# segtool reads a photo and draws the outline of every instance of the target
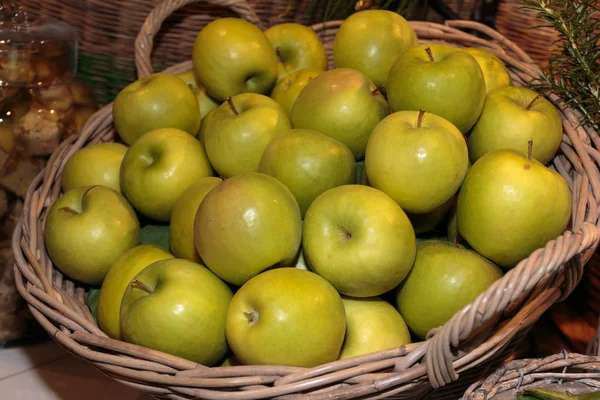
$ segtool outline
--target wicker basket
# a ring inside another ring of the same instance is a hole
[[[271,366],[204,367],[193,362],[109,338],[100,330],[85,304],[86,288],[66,278],[54,268],[46,253],[43,242],[44,222],[49,208],[61,194],[60,179],[65,162],[77,150],[92,143],[115,140],[115,133],[112,121],[112,104],[108,104],[90,119],[79,137],[69,137],[53,154],[47,167],[33,182],[26,196],[25,211],[15,231],[13,246],[15,257],[15,278],[18,290],[26,300],[35,318],[58,343],[76,355],[89,361],[106,374],[118,381],[162,397],[177,399],[192,398],[216,399],[303,398],[315,399],[400,397],[458,398],[470,384],[510,357],[515,346],[532,325],[552,304],[565,298],[580,280],[584,265],[598,245],[598,206],[600,199],[600,180],[596,145],[597,133],[578,126],[576,113],[568,109],[560,109],[565,133],[560,152],[553,161],[553,167],[565,177],[573,193],[572,227],[567,232],[536,251],[459,312],[426,341],[332,363],[311,369]],[[540,77],[541,71],[522,50],[488,27],[469,21],[451,21],[447,25],[410,21],[422,43],[445,41],[460,46],[478,46],[487,48],[506,62],[516,86]],[[154,72],[150,57],[154,38],[169,15],[195,0],[166,0],[150,13],[136,40],[135,57],[139,78]],[[210,1],[206,3],[225,5],[240,16],[254,23],[261,22],[252,8],[244,0]],[[333,39],[342,21],[332,21],[312,26],[324,42],[330,57]],[[191,69],[191,60],[167,68],[170,73]],[[463,32],[463,28],[478,32],[490,38],[486,40]],[[547,97],[560,107],[558,98]]]
[[[585,355],[564,352],[541,359],[528,359],[516,360],[508,362],[485,379],[474,384],[464,393],[463,400],[515,400],[515,393],[522,389],[533,388],[541,388],[574,394],[582,394],[594,392],[600,390],[600,358],[596,355]]]
[[[520,0],[504,0],[499,3],[496,18],[495,27],[499,32],[518,45],[531,56],[531,58],[543,68],[547,67],[550,56],[560,45],[558,32],[553,28],[545,26],[543,21],[539,18],[535,12],[523,9],[524,3]]]

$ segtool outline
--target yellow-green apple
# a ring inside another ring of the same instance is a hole
[[[207,122],[210,118],[212,114],[216,111],[216,107],[206,114],[202,121],[201,125],[198,132],[197,137],[204,149],[205,147],[205,139],[206,133],[205,135],[206,130],[206,126],[211,124],[207,124]]]
[[[174,258],[174,256],[157,245],[143,244],[132,248],[125,252],[111,267],[103,280],[98,299],[97,318],[100,329],[110,337],[114,339],[121,340],[120,319],[121,303],[127,287],[132,279],[142,270],[154,262],[165,259]]]
[[[278,68],[278,81],[286,77],[291,73],[304,68],[312,68],[320,70],[326,70],[328,61],[324,45],[318,35],[310,28],[304,25],[297,23],[288,22],[274,25],[264,32],[270,42],[279,59]]]
[[[462,49],[474,57],[482,70],[487,93],[497,88],[511,85],[511,77],[505,64],[495,55],[489,51],[482,48],[469,47]]]
[[[120,183],[122,192],[134,207],[138,211],[145,216],[161,222],[168,222],[174,205],[177,199],[188,186],[203,177],[211,176],[213,172],[203,147],[196,138],[178,129],[165,128],[152,131],[146,134],[129,148],[124,158],[121,166]]]
[[[364,73],[376,86],[385,85],[389,71],[397,58],[418,43],[415,31],[406,20],[400,14],[386,10],[364,10],[353,14],[343,21],[334,39],[333,50],[334,63],[337,68],[350,68]]]
[[[299,94],[308,83],[312,79],[319,75],[325,71],[312,68],[304,68],[291,73],[277,83],[270,95],[270,97],[279,103],[290,118],[293,106]]]
[[[195,247],[194,236],[194,222],[196,214],[200,204],[204,198],[209,192],[223,181],[220,177],[204,177],[189,186],[178,198],[173,207],[169,225],[169,238],[171,250],[176,257],[185,259],[199,263],[202,263]]]
[[[516,86],[508,86],[491,91],[488,95],[481,115],[468,137],[468,146],[471,159],[474,162],[490,151],[501,149],[513,149],[526,154],[528,150],[528,142],[532,140],[534,144],[532,156],[543,164],[547,164],[554,158],[561,144],[563,131],[561,117],[555,106],[545,98],[528,88]]]
[[[342,294],[354,297],[369,297],[381,295],[398,285],[408,273],[414,260],[416,249],[414,231],[406,214],[394,200],[382,191],[368,186],[354,184],[339,186],[328,190],[314,200],[305,216],[302,243],[305,258],[312,270],[327,279]]]
[[[310,81],[300,93],[292,109],[292,127],[300,129],[310,129],[326,135],[338,140],[348,146],[357,160],[363,159],[368,139],[372,131],[381,120],[388,115],[387,103],[377,87],[362,73],[356,70],[345,68],[339,68],[324,72]]]
[[[263,31],[257,26],[243,19],[227,17],[214,20],[204,27],[198,34],[193,47],[192,55],[193,69],[200,85],[205,88],[208,94],[217,101],[223,101],[227,98],[246,92],[265,94],[271,90],[276,82],[278,74],[278,60],[275,52]]]
[[[293,129],[283,133],[271,141],[264,151],[257,171],[273,176],[286,185],[295,197],[300,207],[303,218],[309,206],[316,197],[327,190],[337,186],[354,183],[356,182],[356,164],[353,154],[347,146],[332,138],[317,132],[305,129]]]
[[[536,160],[512,149],[503,149],[490,152],[475,162],[469,171],[458,194],[457,215],[458,231],[474,250],[502,267],[508,268],[512,267],[549,241],[558,237],[567,227],[571,214],[571,194],[568,184],[560,174],[548,168]]]
[[[174,128],[182,130],[192,135],[197,135],[201,116],[196,97],[191,89],[179,78],[171,73],[159,72],[140,79],[130,84],[121,90],[115,99],[113,106],[113,119],[116,130],[119,136],[127,145],[131,145],[140,137],[150,131],[163,128]]]
[[[430,330],[444,325],[455,313],[474,300],[494,282],[503,276],[501,270],[491,262],[475,252],[447,242],[436,240],[427,240],[418,244],[415,262],[409,274],[399,287],[397,292],[396,305],[401,314],[411,331],[421,339],[425,339],[427,334]]]
[[[204,122],[202,132],[206,152],[213,168],[221,176],[227,178],[245,172],[256,172],[262,155],[266,147],[276,136],[285,131],[291,129],[290,121],[281,106],[274,100],[264,95],[252,93],[243,93],[230,98],[211,113]]]
[[[60,196],[50,208],[45,224],[44,239],[46,249],[51,260],[57,268],[70,278],[87,284],[96,285],[101,284],[110,267],[128,250],[138,244],[140,239],[140,226],[135,211],[123,196],[112,189],[102,185],[74,188]]]
[[[221,104],[210,97],[206,92],[205,88],[199,85],[193,71],[186,71],[176,74],[179,78],[183,80],[193,91],[196,96],[201,115],[201,122],[207,114],[212,110],[219,106]]]
[[[179,259],[165,259],[151,264],[136,275],[128,286],[123,297],[121,311],[121,329],[124,341],[187,359],[206,366],[211,366],[222,360],[228,350],[225,331],[227,311],[233,295],[229,287],[204,266],[187,260]]]
[[[393,112],[408,110],[418,111],[422,109],[429,113],[437,115],[446,119],[457,127],[463,134],[468,132],[473,126],[479,117],[485,101],[486,91],[484,77],[481,69],[473,56],[456,47],[440,44],[421,44],[409,50],[398,58],[390,70],[387,81],[386,88],[389,104]]]
[[[283,365],[309,368],[336,360],[344,339],[346,324],[345,312],[341,297],[330,283],[315,273],[294,268],[279,268],[261,273],[250,280],[239,289],[234,296],[229,307],[226,325],[227,340],[235,356],[242,364],[261,365]]]
[[[431,212],[449,200],[458,190],[466,174],[469,157],[466,143],[460,131],[446,119],[433,114],[421,111],[399,111],[385,118],[374,130],[368,142],[365,160],[365,166],[370,186],[381,190],[393,198],[405,212],[419,214]]]
[[[120,167],[123,159],[128,147],[119,143],[107,142],[93,144],[76,151],[67,161],[63,170],[61,184],[63,192],[80,187],[96,185],[103,185],[111,188],[120,193]]]
[[[357,298],[342,296],[346,317],[346,333],[339,359],[344,359],[394,348],[411,343],[411,338],[407,325],[397,310],[389,303],[379,297]]]
[[[195,217],[195,242],[197,251],[206,266],[222,279],[232,284],[240,286],[263,270],[276,266],[288,266],[294,261],[300,246],[302,226],[299,206],[290,190],[275,178],[261,173],[251,172],[237,175],[224,181],[208,193],[200,205]]]
[[[431,231],[442,222],[450,210],[455,199],[454,195],[445,202],[430,212],[419,214],[406,213],[417,235]]]

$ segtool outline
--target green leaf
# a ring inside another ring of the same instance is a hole
[[[157,245],[170,252],[169,229],[169,225],[154,225],[148,224],[141,229],[141,244],[152,244]]]
[[[97,315],[98,301],[100,290],[99,288],[92,288],[88,293],[88,295],[86,301],[86,305],[88,306],[93,317],[97,320]]]

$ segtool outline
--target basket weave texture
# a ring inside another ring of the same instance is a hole
[[[511,400],[515,398],[515,393],[525,388],[541,388],[559,391],[564,393],[581,394],[594,392],[600,390],[600,358],[596,355],[586,355],[563,352],[540,359],[524,359],[509,361],[491,374],[484,380],[475,383],[464,393],[463,400]]]
[[[561,149],[551,165],[567,179],[573,195],[572,222],[569,230],[518,264],[425,341],[307,369],[294,367],[262,366],[206,367],[190,361],[109,338],[100,330],[85,304],[86,289],[63,276],[51,263],[44,248],[43,237],[44,222],[50,207],[61,194],[60,179],[65,163],[74,152],[92,143],[115,140],[115,132],[112,119],[112,104],[108,104],[92,116],[78,137],[70,137],[54,152],[45,170],[34,180],[26,196],[24,212],[13,237],[16,285],[37,320],[56,341],[71,352],[89,361],[106,374],[123,383],[165,398],[242,399],[286,398],[329,399],[334,398],[457,398],[476,380],[510,356],[514,347],[537,319],[553,304],[569,295],[581,278],[584,265],[598,245],[598,206],[600,198],[600,175],[598,171],[600,140],[597,132],[578,126],[576,112],[562,107],[556,97],[548,95],[561,111],[564,133]],[[523,85],[540,77],[541,72],[528,55],[497,32],[483,25],[467,21],[448,21],[446,26],[435,23],[410,21],[421,42],[445,42],[460,46],[478,46],[492,51],[508,65],[514,85]],[[154,73],[151,57],[155,36],[168,16],[195,0],[164,0],[149,14],[135,42],[135,60],[139,78]],[[258,24],[260,19],[249,4],[242,0],[212,1],[205,2],[228,8],[241,17]],[[311,26],[325,44],[332,68],[331,55],[333,40],[342,21],[332,21]],[[167,68],[168,73],[191,70],[191,60]],[[462,29],[478,32],[487,39],[467,34]]]

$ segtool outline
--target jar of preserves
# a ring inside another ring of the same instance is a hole
[[[0,1],[0,149],[9,154],[20,148],[32,156],[48,156],[66,136],[76,133],[91,114],[96,111],[97,105],[93,94],[86,85],[76,79],[77,61],[77,34],[74,28],[62,22],[41,18],[34,18],[14,3],[4,0]]]

